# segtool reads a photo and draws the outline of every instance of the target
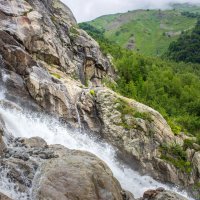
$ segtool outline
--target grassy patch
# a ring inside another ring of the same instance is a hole
[[[161,159],[165,160],[174,165],[175,167],[188,174],[192,171],[192,167],[191,162],[190,163],[187,159],[187,156],[185,150],[180,145],[176,144],[168,145],[169,144],[164,144],[160,147],[161,153]]]
[[[61,76],[59,74],[55,73],[51,73],[52,76],[58,79],[61,79]]]
[[[177,122],[176,124],[172,119],[169,118],[167,121],[172,130],[175,135],[179,135],[181,133],[182,129],[182,127],[178,125],[177,126]]]
[[[133,124],[128,124],[126,118],[127,114],[128,115],[134,118],[138,118],[149,121],[150,122],[152,121],[151,116],[150,117],[149,113],[141,113],[137,111],[131,106],[129,104],[127,101],[119,98],[115,101],[115,104],[117,104],[117,109],[121,114],[121,119],[122,123],[118,124],[120,125],[127,129],[139,128],[136,124],[132,123]]]
[[[79,35],[79,33],[76,27],[72,26],[70,28],[70,33],[72,33],[74,35]]]
[[[134,38],[136,47],[135,50],[140,52],[146,55],[162,55],[167,49],[170,43],[178,38],[178,34],[194,27],[196,22],[197,18],[193,18],[182,15],[181,14],[182,11],[177,10],[167,10],[163,11],[157,10],[141,10],[128,12],[123,14],[109,15],[98,18],[87,23],[93,26],[99,30],[105,30],[104,36],[110,41],[114,41],[122,47],[126,47],[130,38]],[[196,9],[200,10],[199,7]]]
[[[95,96],[95,91],[94,90],[90,90],[90,94],[93,96]]]
[[[193,143],[194,145],[195,140],[190,139],[186,139],[185,138],[183,147],[185,150],[189,148],[192,149],[193,147]]]
[[[149,113],[147,113],[135,112],[134,115],[135,118],[140,118],[146,120],[150,122],[152,122],[152,119]]]

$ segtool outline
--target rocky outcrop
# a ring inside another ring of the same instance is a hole
[[[102,55],[96,42],[83,31],[77,28],[77,25],[72,13],[65,5],[58,0],[52,0],[40,1],[36,0],[22,1],[20,3],[9,0],[5,2],[1,1],[0,7],[1,13],[1,21],[0,25],[1,31],[1,53],[7,64],[15,68],[18,73],[25,74],[26,69],[38,64],[35,62],[43,61],[52,67],[54,65],[58,66],[60,70],[65,72],[70,75],[78,77],[84,82],[89,77],[88,81],[97,79],[101,79],[104,74],[111,70],[108,59]],[[87,68],[92,66],[93,73],[88,75]]]
[[[88,90],[83,93],[79,100],[78,107],[82,116],[81,119],[86,128],[92,130],[111,143],[120,150],[119,154],[120,158],[124,160],[137,170],[144,174],[148,173],[149,174],[156,179],[161,181],[175,184],[187,188],[194,194],[194,190],[189,189],[200,181],[200,177],[198,173],[199,159],[199,152],[188,154],[187,158],[189,165],[184,168],[177,168],[173,163],[163,159],[163,153],[162,148],[163,144],[183,146],[184,140],[188,138],[186,135],[175,136],[166,121],[158,112],[149,107],[130,99],[125,98],[106,88],[101,88],[97,88],[93,90]],[[92,119],[91,115],[97,117]],[[101,130],[97,128],[101,126]]]
[[[101,80],[105,75],[109,76],[113,76],[113,71],[109,61],[101,52],[97,43],[83,31],[79,29],[73,15],[67,6],[66,6],[58,0],[48,0],[42,1],[36,0],[20,1],[20,3],[16,1],[8,0],[6,1],[0,1],[0,53],[2,57],[2,62],[9,71],[8,73],[13,76],[12,78],[17,81],[15,85],[20,84],[24,84],[26,88],[38,105],[50,112],[58,115],[74,125],[77,121],[76,104],[76,99],[81,91],[82,84],[98,86],[101,85]],[[24,98],[26,95],[20,92],[20,97]],[[16,74],[21,75],[22,81],[18,78]],[[81,80],[78,83],[75,79]]]
[[[39,171],[36,175],[33,182],[33,195],[34,199],[59,199],[57,200],[66,199],[86,199],[96,200],[100,199],[105,200],[111,199],[122,200],[121,190],[122,190],[117,180],[113,177],[112,173],[105,164],[101,161],[95,156],[91,154],[85,152],[68,150],[60,146],[53,147],[55,154],[59,156],[57,159],[49,160],[42,164]]]
[[[38,137],[32,138],[14,138],[3,152],[0,159],[0,170],[3,175],[15,184],[16,192],[21,193],[22,195],[26,194],[25,199],[38,199],[67,200],[69,199],[74,200],[78,199],[97,200],[101,199],[104,200],[117,200],[130,199],[127,193],[123,191],[118,181],[114,178],[112,173],[106,164],[91,153],[74,150],[70,150],[60,145],[54,145],[48,146],[44,140]],[[1,198],[6,199],[6,197],[2,194]],[[3,132],[7,130],[2,129]]]
[[[187,200],[186,198],[176,193],[169,191],[163,189],[163,188],[159,188],[155,190],[149,190],[144,193],[143,198],[139,199],[142,200]]]

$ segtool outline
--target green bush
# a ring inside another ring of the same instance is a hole
[[[172,164],[177,168],[186,173],[190,173],[192,170],[192,164],[187,159],[187,155],[184,149],[180,145],[176,144],[168,145],[169,144],[164,144],[160,147],[161,153],[161,159],[165,160]]]
[[[61,76],[59,74],[55,73],[51,73],[51,75],[58,79],[61,79]]]
[[[93,96],[95,96],[95,91],[94,90],[90,90],[90,94]]]
[[[185,139],[184,142],[183,149],[187,150],[188,148],[192,149],[193,147],[193,143],[194,145],[195,140],[189,139]]]
[[[196,63],[200,63],[200,20],[199,18],[195,27],[192,31],[192,33],[183,33],[179,38],[177,41],[171,43],[169,47],[169,49],[166,55],[170,58],[175,60],[176,61],[180,61]]]
[[[116,109],[121,113],[121,117],[122,123],[117,125],[120,125],[127,129],[137,128],[139,129],[141,128],[134,123],[130,124],[127,124],[126,117],[126,115],[128,115],[132,117],[133,118],[138,118],[149,121],[149,122],[153,122],[152,121],[151,117],[149,113],[144,113],[136,111],[126,100],[122,99],[120,99],[120,98],[116,100],[115,103],[117,105]]]
[[[175,135],[179,135],[182,130],[182,127],[178,125],[177,126],[177,122],[176,124],[170,117],[167,121],[172,130]]]

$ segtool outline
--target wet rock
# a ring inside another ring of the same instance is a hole
[[[171,191],[168,191],[163,188],[159,188],[155,190],[149,190],[144,193],[143,198],[138,199],[140,200],[187,200],[186,198],[178,194]]]
[[[30,109],[36,111],[41,111],[41,110],[40,106],[38,106],[28,92],[24,83],[23,78],[16,73],[12,71],[7,70],[5,64],[5,63],[1,63],[2,62],[3,62],[1,56],[0,59],[0,85],[7,89],[5,90],[4,91],[4,95],[6,99],[2,99],[0,104],[5,108],[9,109],[22,110],[22,108],[25,109]]]
[[[22,143],[28,148],[46,148],[47,146],[47,145],[46,141],[39,137],[34,137],[27,139],[25,138],[21,140],[23,140]]]
[[[22,108],[16,104],[10,101],[6,100],[0,100],[0,106],[4,108],[5,109],[9,109],[13,110],[22,111]]]
[[[4,153],[5,148],[5,144],[2,138],[2,135],[0,135],[0,155],[1,157]]]
[[[19,142],[17,143],[29,141],[29,145],[9,148],[5,153],[10,156],[4,156],[0,161],[0,167],[1,173],[5,172],[8,179],[15,184],[18,191],[29,194],[30,189],[31,187],[33,191],[31,199],[60,199],[69,199],[74,200],[78,198],[81,199],[96,200],[100,199],[105,200],[111,199],[116,200],[123,200],[122,189],[118,181],[114,178],[112,173],[105,163],[92,154],[87,152],[72,150],[70,150],[60,145],[56,145],[46,146],[46,143],[40,138],[32,138],[28,139],[24,138],[17,138],[14,143]],[[132,196],[127,191],[126,196],[126,200],[132,200]]]
[[[2,193],[0,193],[0,200],[14,200],[10,198],[9,197]]]
[[[6,149],[6,145],[3,138],[4,134],[5,136],[5,131],[6,127],[5,129],[5,124],[1,117],[1,114],[0,116],[0,157],[4,156],[5,152],[7,148]]]
[[[128,191],[123,190],[121,193],[123,197],[123,200],[136,200],[133,195],[133,194]]]
[[[143,199],[147,199],[146,200],[155,198],[158,194],[165,191],[165,189],[161,188],[159,188],[155,190],[150,190],[146,191],[143,195]]]
[[[62,84],[62,82],[56,82],[51,78],[49,73],[45,70],[41,68],[37,67],[33,67],[26,81],[29,91],[32,96],[38,103],[40,105],[46,110],[54,114],[58,114],[59,116],[72,123],[77,121],[76,105],[76,101],[77,97],[82,90],[79,86],[78,88],[76,81],[73,80],[69,78],[64,78],[65,84]]]

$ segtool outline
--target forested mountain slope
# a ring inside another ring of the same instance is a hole
[[[191,33],[184,33],[179,37],[177,41],[172,42],[169,47],[167,54],[166,52],[167,57],[176,61],[181,61],[195,63],[200,63],[200,17],[195,27],[192,31]]]

